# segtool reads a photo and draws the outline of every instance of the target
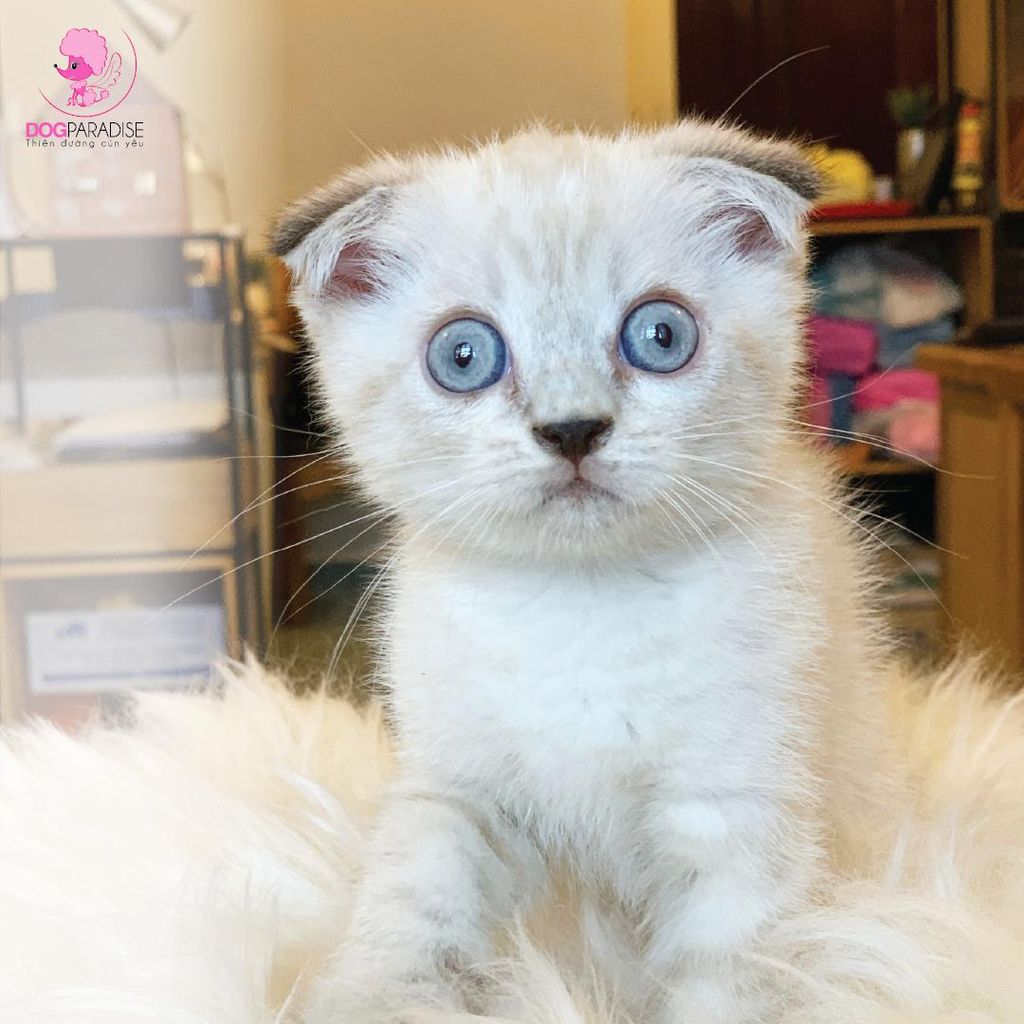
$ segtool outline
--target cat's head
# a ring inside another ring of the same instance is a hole
[[[294,295],[314,347],[320,395],[373,498],[399,513],[407,536],[521,557],[612,557],[638,549],[701,542],[701,532],[721,528],[742,508],[790,408],[800,361],[799,321],[805,294],[803,219],[819,188],[818,176],[796,146],[716,125],[687,121],[669,129],[607,137],[536,129],[463,152],[380,159],[324,188],[284,213],[273,243],[293,273]]]

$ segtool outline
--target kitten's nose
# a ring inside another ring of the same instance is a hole
[[[533,429],[534,436],[541,445],[557,451],[563,456],[577,463],[595,448],[608,433],[612,426],[612,420],[607,418],[599,419],[576,419],[541,425]]]

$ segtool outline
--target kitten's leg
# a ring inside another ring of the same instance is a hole
[[[812,882],[816,860],[816,845],[801,830],[785,828],[782,809],[759,796],[735,795],[680,799],[662,806],[653,824],[652,871],[647,918],[650,938],[646,955],[648,969],[664,985],[662,1020],[667,1024],[744,1024],[761,1021],[776,997],[748,956],[765,924],[796,905]]]
[[[423,1005],[472,1012],[483,995],[469,968],[492,958],[491,935],[496,919],[511,913],[511,876],[490,823],[474,810],[440,796],[410,792],[394,797],[386,808],[367,856],[367,872],[356,895],[348,936],[318,984],[306,1019],[309,1024],[396,1024],[404,1009]]]

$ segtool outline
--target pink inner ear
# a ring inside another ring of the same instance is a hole
[[[734,229],[737,248],[743,255],[757,255],[776,252],[781,248],[780,240],[773,232],[763,215],[756,210],[745,208],[734,212]]]
[[[708,226],[725,222],[732,236],[736,251],[740,254],[754,256],[777,253],[782,247],[780,240],[771,229],[766,219],[758,210],[745,206],[720,207],[709,214],[705,221]]]
[[[327,292],[338,297],[357,296],[369,296],[378,289],[378,281],[374,272],[375,258],[374,250],[370,243],[363,241],[356,241],[344,246],[338,256],[327,287]]]

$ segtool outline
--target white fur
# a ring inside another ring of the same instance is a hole
[[[255,667],[237,668],[222,697],[143,695],[136,725],[126,732],[98,728],[76,740],[43,725],[6,733],[0,746],[0,1022],[18,1024],[291,1024],[303,1020],[311,982],[347,924],[351,887],[365,861],[365,842],[392,766],[377,716],[362,716],[341,700],[295,697]],[[845,854],[843,877],[828,900],[781,924],[767,937],[762,955],[782,977],[797,980],[789,1007],[776,1018],[780,1024],[1015,1024],[1024,1019],[1024,810],[1019,784],[1024,764],[1024,705],[994,693],[975,665],[962,664],[928,687],[893,673],[885,690],[894,740],[913,772],[918,803],[867,827]],[[563,900],[526,933],[508,932],[503,943],[512,959],[496,967],[499,1012],[522,1024],[608,1024],[639,982],[626,939],[592,907]],[[443,1024],[464,1024],[450,1013]]]

